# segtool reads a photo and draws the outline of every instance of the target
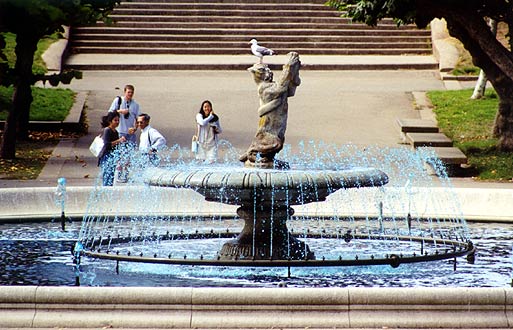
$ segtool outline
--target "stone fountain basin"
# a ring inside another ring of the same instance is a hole
[[[207,201],[211,201],[234,205],[243,205],[261,203],[299,205],[315,202],[324,201],[328,195],[340,189],[382,186],[388,183],[388,176],[382,171],[372,168],[354,168],[343,170],[277,170],[245,168],[230,168],[213,166],[181,169],[153,168],[146,171],[144,181],[148,184],[154,186],[180,188],[189,188],[203,195]]]

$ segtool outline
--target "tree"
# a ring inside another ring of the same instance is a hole
[[[497,148],[504,151],[513,151],[513,55],[510,50],[513,40],[509,34],[509,48],[502,45],[492,33],[487,23],[487,18],[506,23],[510,32],[513,31],[513,3],[509,0],[329,0],[327,4],[338,10],[344,11],[344,15],[356,21],[363,22],[371,26],[376,25],[378,21],[386,17],[394,19],[398,25],[415,23],[419,28],[425,28],[435,18],[442,18],[446,20],[449,33],[454,37],[459,39],[472,56],[474,64],[482,69],[493,86],[499,97],[499,104],[492,133],[498,138]]]
[[[484,97],[485,92],[487,83],[488,80],[484,71],[480,70],[479,76],[474,89],[471,99],[479,99],[483,97]],[[497,32],[497,22],[492,19],[488,19],[488,24],[494,36],[496,36]]]
[[[16,45],[15,49],[16,61],[14,69],[2,70],[2,82],[11,81],[14,89],[12,103],[4,128],[0,150],[0,158],[7,159],[15,159],[16,137],[18,130],[23,135],[27,133],[26,129],[28,122],[30,107],[32,100],[31,86],[39,79],[50,79],[50,77],[34,76],[32,72],[33,59],[40,39],[55,32],[63,32],[63,25],[90,25],[100,20],[108,20],[108,16],[115,6],[121,0],[0,0],[0,32],[13,32],[16,36]],[[69,73],[52,76],[53,81],[62,81],[69,78]]]

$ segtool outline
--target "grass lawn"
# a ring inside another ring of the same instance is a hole
[[[63,133],[35,132],[30,132],[31,141],[20,141],[16,143],[16,159],[11,160],[5,159],[0,159],[0,179],[32,180],[37,178],[51,154],[54,147],[58,142]],[[68,89],[54,88],[42,88],[32,87],[32,96],[34,99],[30,108],[30,120],[38,121],[55,120],[60,121],[65,119],[74,102],[75,94],[72,90]],[[36,74],[45,74],[47,71],[46,66],[41,56],[54,41],[58,39],[58,33],[51,36],[40,41],[34,59],[34,64],[31,70]],[[0,86],[0,120],[6,120],[11,103],[12,91],[12,87],[9,88]],[[6,45],[4,52],[11,68],[14,67],[14,63],[16,59],[14,52],[14,48],[16,44],[15,35],[11,33],[5,33]]]
[[[480,180],[512,181],[513,177],[513,154],[498,151],[495,146],[498,141],[492,135],[492,131],[494,120],[498,107],[498,95],[492,90],[488,90],[484,98],[477,100],[470,99],[473,89],[446,91],[431,91],[427,94],[433,105],[441,131],[454,141],[455,146],[459,147],[467,156],[476,178]]]
[[[36,179],[50,156],[55,146],[64,133],[38,132],[32,131],[30,134],[30,141],[19,141],[16,145],[16,159],[12,160],[6,160],[0,159],[0,179]],[[34,101],[31,106],[30,120],[39,121],[63,121],[68,114],[73,104],[76,93],[68,89],[41,88],[32,87]],[[8,108],[11,102],[12,88],[0,87],[0,120],[5,120],[8,114]]]
[[[32,179],[36,179],[50,156],[55,146],[64,133],[38,132],[30,131],[30,141],[18,141],[16,145],[16,159],[12,160],[6,160],[0,159],[0,179],[20,179],[25,180]],[[64,120],[73,104],[76,93],[68,89],[40,88],[32,87],[34,100],[31,106],[30,120],[39,121],[60,121]],[[7,110],[11,102],[12,88],[0,87],[0,120],[5,120],[8,114]],[[0,131],[0,141],[2,132]]]
[[[0,179],[19,179],[23,180],[36,179],[50,156],[53,149],[63,135],[61,132],[56,133],[44,132],[30,132],[30,141],[19,141],[16,145],[16,159],[12,160],[6,160],[0,159]],[[39,121],[61,121],[65,119],[74,102],[75,93],[69,89],[51,88],[42,88],[32,87],[32,93],[34,100],[31,106],[30,116],[30,120]],[[45,74],[47,71],[46,66],[41,56],[51,43],[58,39],[58,33],[51,36],[40,41],[34,59],[33,74]],[[7,117],[13,91],[12,87],[9,88],[0,86],[0,120],[5,120]],[[15,43],[15,35],[11,33],[6,33],[6,47],[4,51],[10,67],[14,67],[15,57],[14,51]]]
[[[33,100],[30,112],[30,120],[37,121],[61,121],[65,119],[68,114],[73,104],[75,95],[76,93],[69,89],[53,88],[46,88],[32,87],[32,92]],[[12,87],[7,88],[7,87],[0,86],[0,120],[6,120],[8,114],[8,110],[11,104],[11,99],[13,91]]]
[[[59,33],[55,33],[39,41],[37,49],[34,57],[33,72],[35,74],[44,74],[48,72],[46,65],[42,59],[42,55],[48,48],[51,44],[59,39]],[[16,57],[14,50],[16,45],[16,40],[15,42],[16,35],[12,33],[4,33],[6,44],[4,51],[6,57],[10,67],[13,68],[15,63]]]

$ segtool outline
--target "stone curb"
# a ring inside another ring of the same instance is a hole
[[[181,288],[57,287],[14,286],[0,288],[0,328],[155,328],[185,328],[225,329],[244,328],[390,328],[488,328],[507,328],[513,326],[513,289],[509,288],[276,288],[269,289],[253,288]]]
[[[437,70],[437,63],[405,63],[383,64],[367,64],[349,63],[345,64],[339,63],[315,63],[311,64],[302,64],[302,70],[324,71],[337,70],[352,71],[361,70]],[[130,70],[140,71],[153,70],[202,70],[237,71],[246,70],[249,65],[244,63],[222,64],[175,64],[170,63],[166,64],[127,64]],[[77,70],[106,71],[113,71],[126,70],[126,66],[123,67],[118,64],[68,64],[68,68]],[[271,64],[268,66],[272,70],[280,70],[283,65]]]
[[[503,189],[483,188],[479,189],[467,188],[454,188],[450,190],[446,188],[414,188],[416,193],[410,196],[390,188],[385,190],[402,200],[413,199],[413,203],[423,210],[422,216],[440,218],[463,218],[468,221],[491,222],[513,222],[513,191],[509,189]],[[54,201],[56,188],[39,187],[41,188],[1,188],[0,201],[3,209],[0,218],[0,223],[14,220],[23,221],[45,220],[60,217],[60,208]],[[162,196],[162,202],[151,211],[156,214],[202,214],[235,215],[237,206],[206,202],[202,196],[190,189],[180,189],[160,188],[154,187]],[[303,214],[324,217],[337,210],[339,216],[350,214],[356,217],[377,216],[378,210],[370,211],[364,208],[358,209],[354,206],[343,207],[344,200],[347,196],[355,198],[371,199],[375,192],[375,188],[363,188],[356,191],[336,192],[330,196],[329,201],[325,201],[323,207],[304,205],[294,207],[297,215]],[[135,186],[120,186],[104,188],[96,192],[99,196],[95,202],[95,210],[100,210],[107,215],[113,215],[121,213],[128,215],[138,213],[143,206],[133,204],[131,209],[126,207],[124,200],[141,194],[141,187]],[[88,203],[95,190],[95,187],[68,187],[65,208],[66,215],[71,217],[80,219],[88,211]],[[428,194],[445,195],[449,198],[457,198],[459,208],[455,209],[453,202],[445,208],[438,205],[428,205],[423,197]],[[396,214],[404,214],[408,212],[403,204],[399,203],[391,207]],[[107,200],[102,202],[102,195],[108,196]],[[21,209],[18,205],[25,205]]]

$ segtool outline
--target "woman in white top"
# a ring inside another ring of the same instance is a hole
[[[212,103],[207,100],[202,102],[200,110],[196,116],[196,120],[198,127],[198,140],[199,144],[198,151],[196,155],[196,159],[203,160],[207,163],[212,163],[217,161],[218,155],[218,136],[222,131],[219,118],[213,111]]]

